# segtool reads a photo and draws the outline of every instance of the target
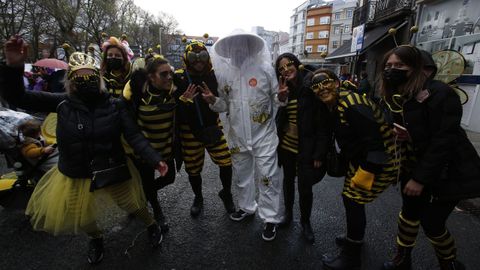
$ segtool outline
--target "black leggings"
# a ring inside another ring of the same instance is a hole
[[[312,181],[308,175],[312,176],[313,170],[309,170],[308,168],[303,168],[300,164],[300,169],[297,174],[297,165],[298,167],[297,155],[289,151],[279,149],[279,151],[282,156],[283,162],[284,180],[283,184],[284,188],[284,198],[286,211],[292,211],[295,198],[295,178],[298,174],[298,184],[299,200],[301,216],[301,222],[309,222],[311,214],[313,200],[312,185]]]
[[[366,221],[365,204],[360,204],[345,196],[342,196],[343,201],[346,213],[347,233],[347,237],[352,240],[358,241],[362,241],[365,235]]]
[[[458,203],[458,201],[430,202],[430,197],[428,192],[424,192],[419,196],[407,196],[402,193],[403,204],[402,209],[402,216],[406,219],[412,221],[419,221],[426,235],[430,237],[436,237],[444,233],[446,229],[446,221],[453,210]],[[402,191],[404,187],[407,181],[402,181]]]
[[[145,195],[148,202],[154,207],[158,204],[157,195],[157,191],[168,185],[173,183],[175,179],[175,167],[173,159],[166,161],[168,168],[168,173],[163,177],[158,178],[160,179],[155,179],[155,169],[140,159],[133,158],[134,163],[142,179],[142,184]]]

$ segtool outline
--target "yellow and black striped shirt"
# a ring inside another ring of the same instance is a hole
[[[287,119],[288,119],[286,127],[285,134],[282,139],[281,144],[281,148],[296,154],[298,154],[298,135],[297,120],[298,106],[297,99],[290,99],[287,104],[286,108],[287,114]]]
[[[173,143],[175,100],[170,94],[164,95],[152,95],[147,92],[145,96],[142,100],[137,110],[137,122],[144,135],[150,142],[152,147],[158,151],[164,159],[171,159],[173,151]]]

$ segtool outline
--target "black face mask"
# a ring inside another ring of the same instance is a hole
[[[100,90],[99,81],[99,77],[97,76],[91,76],[86,80],[75,80],[76,94],[80,99],[87,103],[95,102],[101,95]]]
[[[107,69],[110,70],[120,70],[122,67],[123,63],[122,59],[118,58],[108,58],[106,59]]]
[[[407,81],[407,74],[408,70],[404,70],[393,68],[388,68],[383,71],[383,78],[387,83],[389,85],[393,86],[397,86],[401,85]]]

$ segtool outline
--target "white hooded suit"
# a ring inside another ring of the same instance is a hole
[[[248,213],[254,213],[258,209],[258,213],[263,222],[279,223],[283,215],[283,203],[281,203],[282,189],[282,173],[278,166],[276,149],[279,141],[277,135],[274,118],[276,111],[276,95],[278,91],[278,84],[265,41],[255,34],[235,33],[217,41],[212,50],[212,59],[219,85],[218,89],[219,95],[215,103],[210,106],[212,110],[219,112],[227,112],[227,116],[230,127],[228,135],[228,143],[232,153],[233,176],[236,183],[238,194],[238,205],[240,209]],[[256,200],[255,181],[258,185],[259,191],[258,204]]]

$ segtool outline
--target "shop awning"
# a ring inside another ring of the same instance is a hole
[[[372,28],[365,32],[364,36],[364,40],[363,47],[361,51],[359,51],[359,55],[363,53],[369,49],[382,41],[389,36],[387,31],[391,28],[396,28],[397,30],[407,24],[407,20],[402,22],[395,22],[385,25],[383,25]],[[336,50],[324,59],[329,60],[346,57],[354,56],[357,54],[354,52],[350,52],[351,44],[351,40],[348,40],[341,46]]]

